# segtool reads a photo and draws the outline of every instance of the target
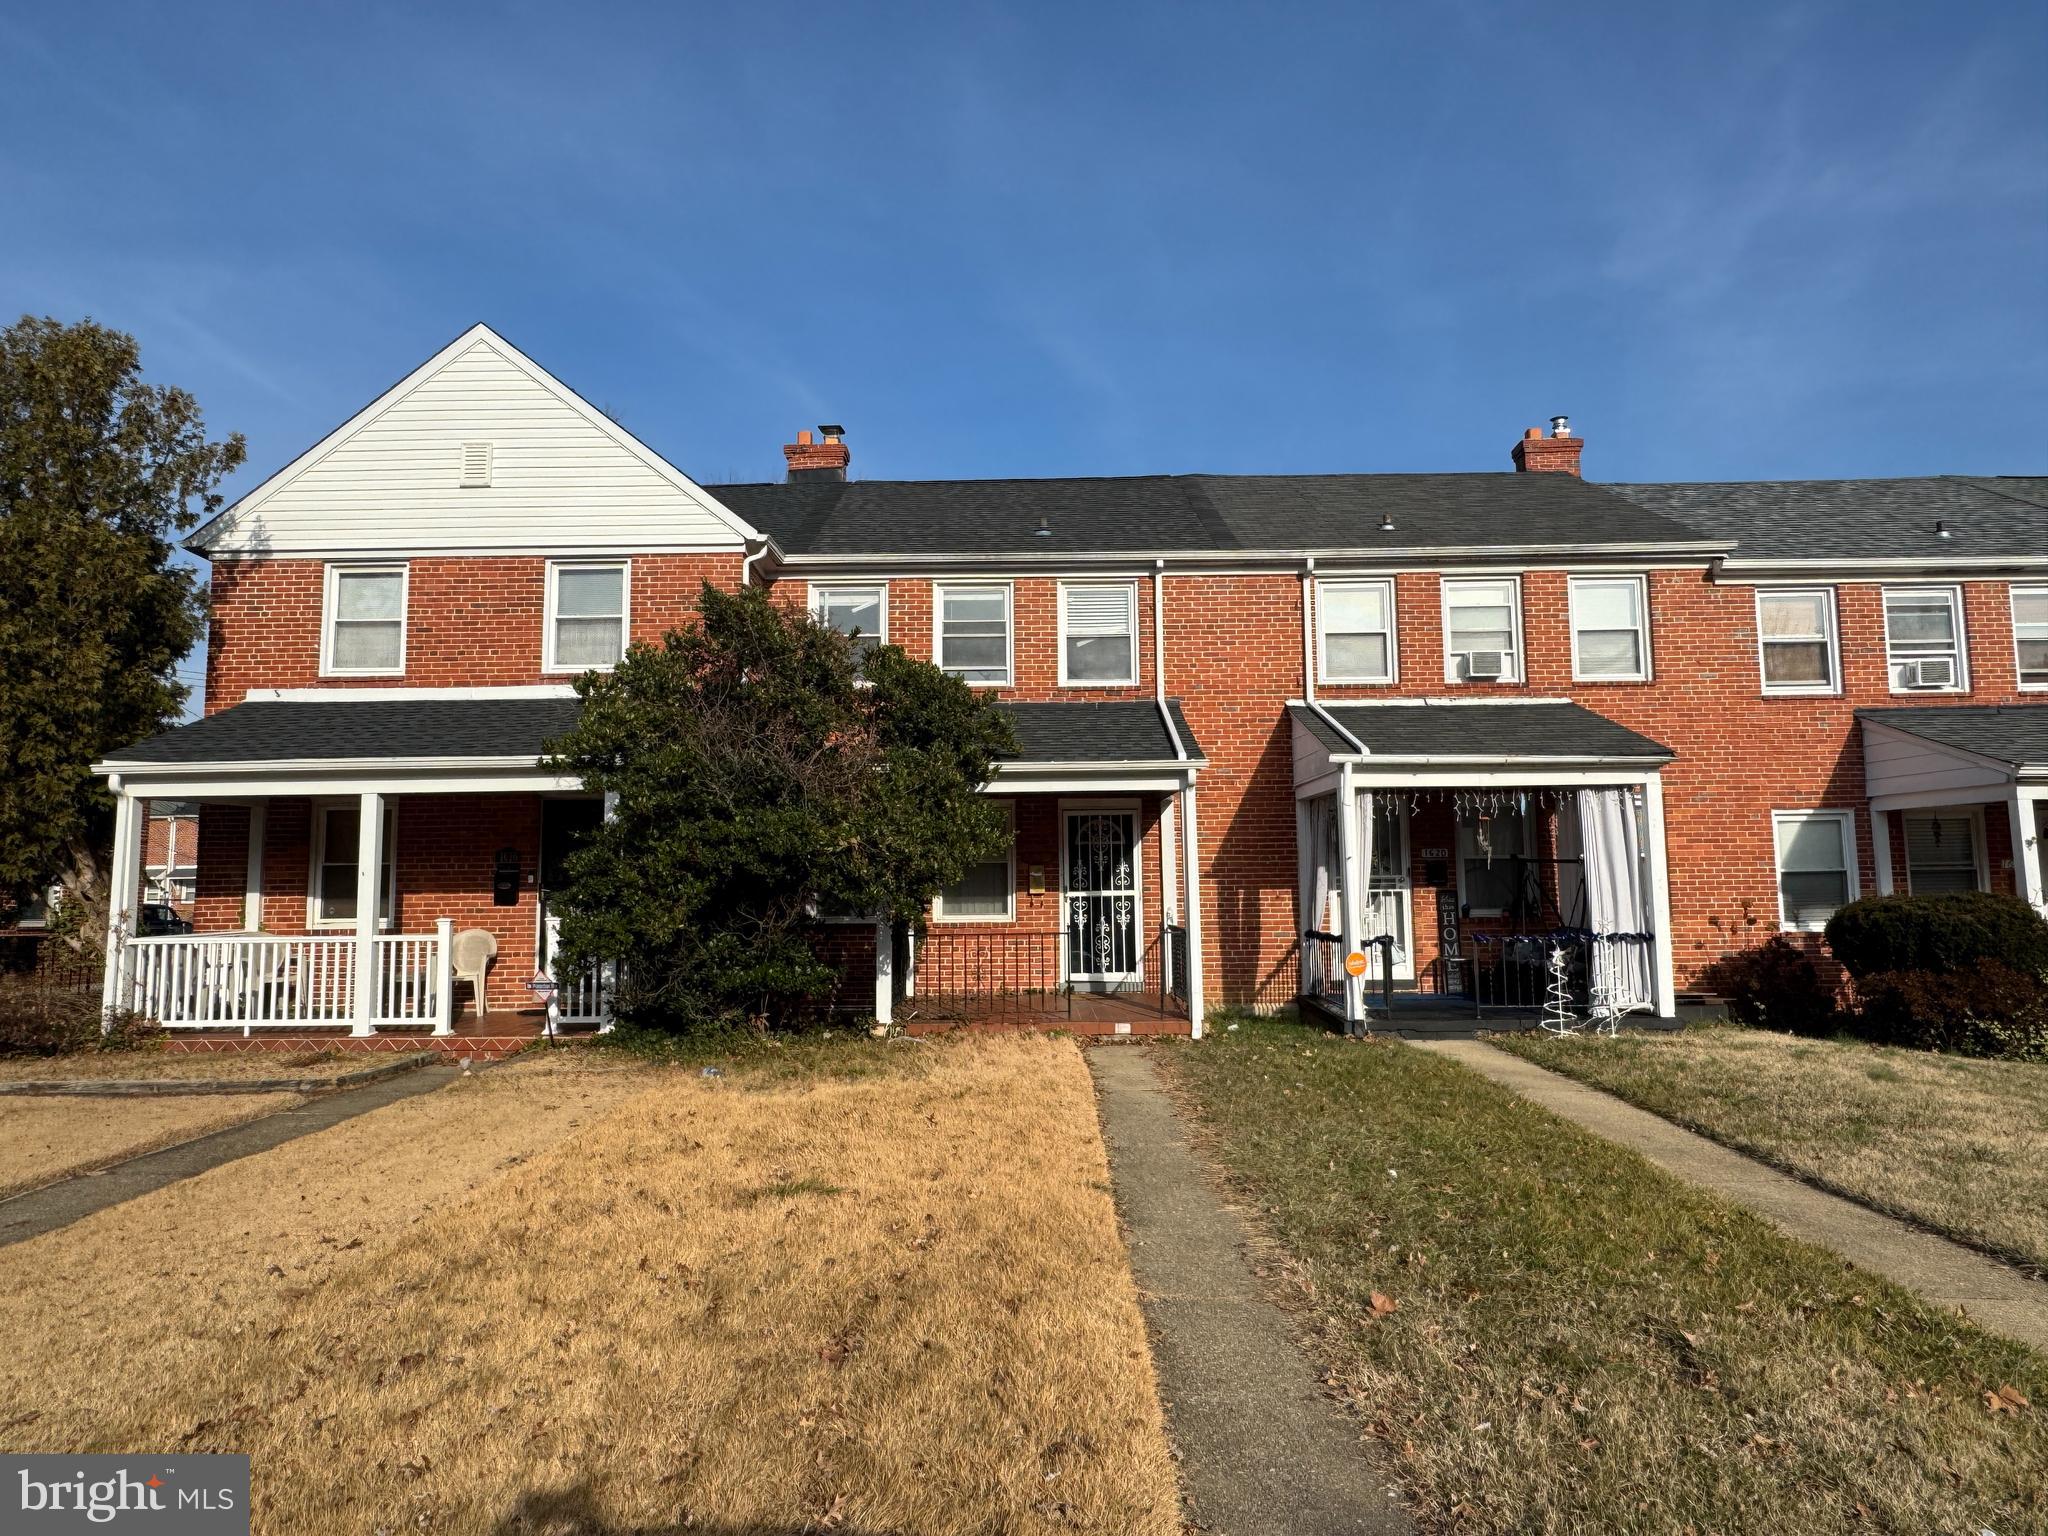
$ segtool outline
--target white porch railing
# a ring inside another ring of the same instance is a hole
[[[431,935],[380,935],[371,942],[376,966],[372,1019],[356,1018],[357,941],[354,936],[293,937],[258,934],[189,934],[130,938],[124,945],[120,1003],[168,1029],[241,1028],[246,1035],[257,1028],[351,1027],[356,1029],[431,1026],[436,1034],[452,1033],[452,920],[443,919]]]

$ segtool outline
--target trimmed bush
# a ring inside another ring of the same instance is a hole
[[[1986,893],[1924,896],[1880,896],[1861,899],[1841,909],[1827,922],[1825,934],[1830,951],[1858,982],[1882,973],[1913,972],[1947,975],[1973,970],[1988,960],[2034,978],[2048,976],[2048,922],[2016,896]]]
[[[1741,1024],[1811,1036],[1832,1035],[1841,1025],[1833,995],[1821,982],[1810,955],[1780,934],[1757,945],[1724,957],[1711,969],[1711,985],[1726,999],[1729,1015]]]
[[[1970,970],[1947,974],[1924,971],[1879,972],[1858,982],[1859,1005],[1854,1032],[1875,1042],[1975,1056],[2048,1062],[2048,990],[2034,977],[1996,961],[1985,961]]]

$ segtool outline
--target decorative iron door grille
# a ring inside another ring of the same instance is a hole
[[[1070,973],[1075,980],[1117,980],[1130,976],[1139,969],[1139,925],[1134,816],[1125,812],[1069,813],[1066,825],[1065,897]]]

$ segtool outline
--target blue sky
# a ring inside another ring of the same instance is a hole
[[[1880,5],[912,6],[35,5],[0,8],[0,304],[132,330],[152,376],[194,389],[215,428],[247,433],[252,485],[473,321],[485,319],[700,480],[774,478],[794,430],[829,419],[848,424],[855,473],[869,477],[1166,472],[1501,469],[1518,430],[1564,410],[1586,437],[1590,478],[1743,478],[2048,469],[2048,6]]]

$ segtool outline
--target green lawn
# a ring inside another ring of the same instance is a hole
[[[1341,1041],[1291,1022],[1239,1021],[1239,1028],[1158,1053],[1217,1159],[1274,1242],[1275,1283],[1297,1311],[1310,1350],[1388,1453],[1427,1529],[1518,1532],[2038,1531],[2048,1527],[2048,1433],[2038,1408],[1992,1411],[1985,1398],[2003,1387],[2048,1404],[2048,1360],[1951,1317],[1580,1130],[1449,1062],[1392,1042]]]
[[[1495,1044],[1856,1199],[1990,1250],[2036,1270],[2048,1268],[2048,1066],[1873,1046],[1849,1039],[1816,1040],[1732,1026],[1700,1026],[1675,1034],[1626,1034],[1616,1038],[1499,1037]]]

